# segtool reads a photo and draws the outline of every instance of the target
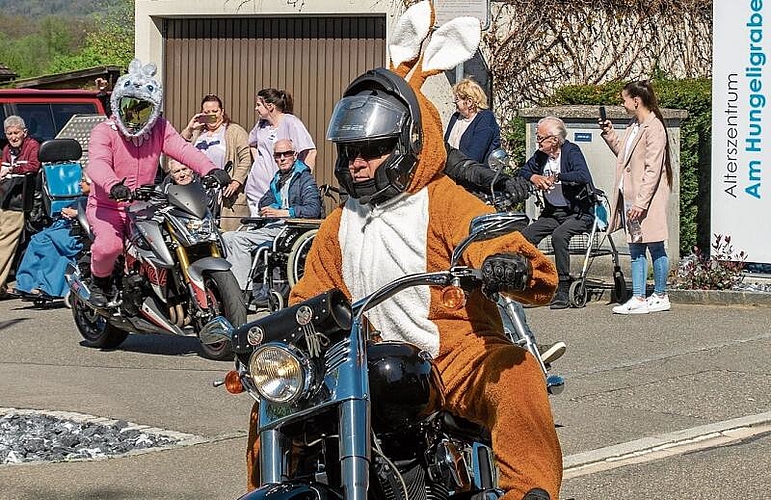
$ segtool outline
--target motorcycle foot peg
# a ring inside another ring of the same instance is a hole
[[[546,382],[547,384],[547,390],[548,394],[555,395],[561,394],[564,390],[565,381],[561,376],[555,375],[549,375]]]

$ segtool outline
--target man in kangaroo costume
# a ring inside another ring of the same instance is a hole
[[[440,115],[420,91],[424,80],[471,57],[479,42],[480,32],[478,19],[458,18],[434,31],[422,57],[421,46],[429,36],[434,17],[430,1],[413,5],[398,22],[390,51],[393,71],[381,68],[365,73],[352,82],[334,109],[327,135],[337,146],[336,176],[351,198],[329,215],[320,228],[306,262],[304,276],[291,292],[290,303],[302,301],[332,288],[339,288],[354,302],[388,282],[407,273],[440,271],[449,268],[451,252],[467,234],[472,217],[493,211],[442,173],[446,158]],[[408,289],[371,310],[366,316],[385,340],[409,341],[433,355],[446,387],[446,409],[489,428],[505,500],[558,499],[562,475],[562,458],[542,372],[534,357],[505,338],[497,306],[479,291],[469,294],[466,306],[454,311],[442,306],[438,288],[420,287]],[[488,286],[507,292],[514,289],[517,300],[533,304],[548,304],[558,283],[554,265],[517,232],[503,236],[471,244],[459,263],[476,268],[504,270],[505,279],[487,281]],[[252,412],[247,460],[250,489],[259,486],[257,424],[257,411]],[[533,270],[531,279],[525,283],[529,267]]]

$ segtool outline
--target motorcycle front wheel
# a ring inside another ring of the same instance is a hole
[[[77,297],[77,293],[70,296],[71,304],[71,311],[77,328],[84,340],[83,344],[88,347],[108,349],[113,349],[119,346],[127,337],[129,333],[119,329],[108,323],[106,319],[87,304]]]
[[[246,322],[247,314],[246,307],[242,298],[242,293],[236,279],[230,271],[211,271],[204,274],[204,284],[209,302],[209,307],[214,311],[215,315],[220,315],[224,317],[235,327],[240,326]],[[231,343],[226,341],[211,345],[201,344],[204,357],[215,360],[232,360],[234,356]]]

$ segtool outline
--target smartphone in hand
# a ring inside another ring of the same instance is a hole
[[[603,123],[608,120],[607,119],[606,110],[604,106],[599,106],[599,118],[602,123]]]

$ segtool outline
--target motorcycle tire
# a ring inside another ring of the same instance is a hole
[[[113,349],[118,347],[128,336],[129,332],[121,330],[111,324],[101,315],[75,295],[70,296],[72,315],[77,328],[84,340],[82,344],[88,347],[107,349]]]
[[[235,327],[243,325],[247,318],[247,312],[239,285],[232,273],[228,271],[209,271],[204,274],[204,285],[212,307],[217,315],[222,315]],[[210,359],[224,361],[233,360],[234,354],[231,343],[226,341],[210,345],[201,344],[203,356]]]

